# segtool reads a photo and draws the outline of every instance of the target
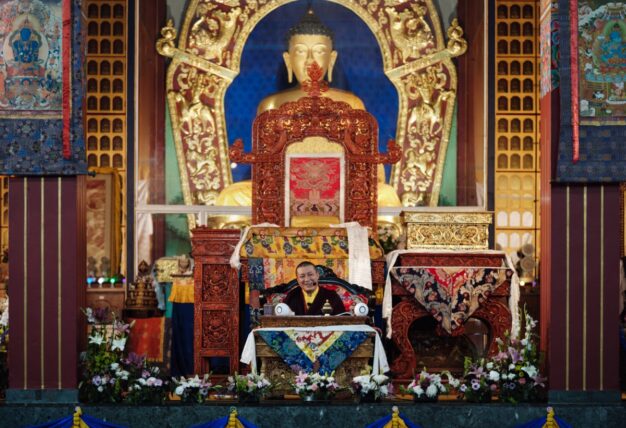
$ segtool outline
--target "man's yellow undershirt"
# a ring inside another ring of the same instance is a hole
[[[303,290],[302,290],[307,307],[311,305],[315,299],[318,293],[319,289],[319,287],[317,287],[315,291],[312,293],[311,294],[307,293]]]

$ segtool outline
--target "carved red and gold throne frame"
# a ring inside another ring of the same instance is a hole
[[[282,105],[277,109],[264,112],[254,120],[252,153],[244,153],[242,140],[238,139],[230,150],[230,158],[236,162],[252,164],[252,224],[271,223],[281,226],[289,226],[289,178],[288,173],[289,149],[311,137],[321,137],[323,141],[335,146],[329,154],[340,154],[342,160],[340,170],[343,177],[345,195],[342,221],[355,221],[376,231],[377,211],[377,164],[382,163],[396,163],[400,158],[400,149],[391,139],[388,143],[388,154],[378,153],[378,126],[374,117],[366,111],[351,108],[348,104],[323,97],[306,97]]]

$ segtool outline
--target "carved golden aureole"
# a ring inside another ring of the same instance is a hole
[[[349,9],[364,21],[377,39],[382,54],[384,71],[399,92],[399,106],[396,140],[403,150],[403,158],[392,170],[391,182],[406,206],[437,205],[456,95],[456,71],[451,59],[464,53],[467,47],[462,30],[455,19],[450,26],[446,45],[437,11],[432,0],[330,0]],[[162,37],[156,44],[159,54],[172,58],[167,74],[168,99],[185,203],[213,205],[220,191],[232,183],[223,103],[226,89],[239,72],[241,56],[245,42],[257,23],[272,11],[295,0],[191,0],[186,13],[177,47],[175,46],[176,32],[171,21],[162,30]],[[195,227],[195,219],[190,217],[190,228]]]
[[[489,249],[489,227],[492,223],[493,213],[489,212],[426,212],[414,213],[404,212],[403,217],[407,232],[407,249]]]

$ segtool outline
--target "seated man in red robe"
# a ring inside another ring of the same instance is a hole
[[[327,300],[332,308],[332,315],[336,315],[345,312],[345,308],[339,295],[335,292],[319,286],[319,274],[314,265],[310,262],[305,261],[299,264],[296,270],[297,281],[299,286],[290,291],[285,298],[283,302],[289,306],[296,315],[323,315],[322,309]]]

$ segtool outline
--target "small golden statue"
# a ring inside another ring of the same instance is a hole
[[[329,301],[330,300],[326,300],[322,308],[322,312],[324,315],[325,316],[329,316],[332,314],[333,310],[332,306]]]

